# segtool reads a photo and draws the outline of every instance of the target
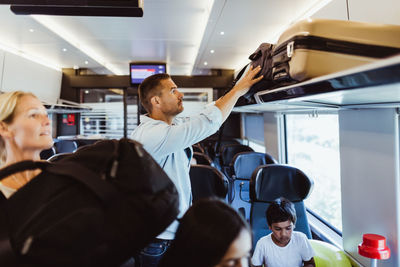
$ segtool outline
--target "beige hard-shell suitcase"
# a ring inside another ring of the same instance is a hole
[[[314,19],[309,19],[298,22],[282,33],[275,47],[272,56],[273,66],[273,80],[278,81],[303,81],[312,78],[332,73],[395,55],[400,53],[400,26],[336,20]]]

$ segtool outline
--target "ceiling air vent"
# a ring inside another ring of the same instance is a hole
[[[143,0],[13,0],[0,0],[0,4],[10,4],[12,12],[19,15],[29,15],[33,14],[48,15],[79,16],[100,16],[123,17],[143,17]]]

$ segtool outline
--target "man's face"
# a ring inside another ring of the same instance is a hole
[[[161,103],[161,111],[165,114],[169,115],[170,116],[174,116],[182,112],[184,109],[182,101],[183,99],[183,93],[179,92],[175,83],[170,78],[168,79],[162,80],[160,83],[162,88],[161,91],[161,95],[159,96]]]
[[[293,230],[294,226],[292,221],[288,220],[283,222],[273,223],[269,226],[269,228],[272,232],[272,239],[276,245],[283,247],[287,245],[291,239],[291,237]]]

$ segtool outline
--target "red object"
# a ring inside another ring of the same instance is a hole
[[[390,258],[390,250],[386,245],[386,238],[380,235],[372,234],[364,234],[363,236],[363,240],[362,244],[358,245],[358,253],[363,256],[368,258],[375,259],[386,259]]]
[[[70,126],[74,126],[75,124],[75,114],[68,114],[67,121],[67,125]]]

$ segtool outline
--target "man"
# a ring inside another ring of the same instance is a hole
[[[131,138],[140,142],[166,172],[175,185],[179,194],[180,204],[180,211],[178,218],[182,217],[191,204],[191,189],[189,172],[192,153],[191,146],[216,132],[229,115],[238,98],[246,93],[252,85],[262,79],[262,76],[254,78],[260,70],[260,66],[250,69],[246,74],[227,94],[216,101],[214,105],[209,106],[198,115],[182,120],[174,118],[184,110],[182,102],[183,94],[179,92],[176,85],[168,74],[155,74],[145,79],[139,87],[139,97],[142,104],[148,113],[146,116],[142,116],[141,123],[131,134]],[[172,240],[179,223],[175,221],[140,253],[138,260],[138,266],[156,266]]]
[[[255,267],[261,267],[262,265],[270,267],[298,267],[302,266],[307,267],[315,267],[314,257],[314,252],[305,234],[293,230],[297,218],[295,209],[293,203],[282,197],[273,202],[268,208],[266,212],[267,223],[272,233],[262,238],[257,242],[252,259],[252,265]]]

